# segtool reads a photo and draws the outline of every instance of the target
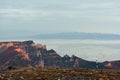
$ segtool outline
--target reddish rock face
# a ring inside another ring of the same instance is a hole
[[[39,45],[34,44],[33,41],[25,41],[23,42],[13,41],[11,42],[0,42],[0,65],[2,65],[3,67],[3,65],[7,66],[8,65],[19,66],[23,66],[32,65],[34,62],[30,59],[33,57],[37,55],[37,57],[39,57],[41,53],[42,49],[42,44],[41,46],[41,50],[37,50],[39,48],[40,49],[40,47],[35,47]],[[17,64],[20,63],[21,62],[21,64]],[[34,45],[36,46],[33,46]]]
[[[120,69],[120,61],[107,61],[103,63],[106,67],[113,69]]]
[[[16,41],[11,41],[9,42],[0,42],[0,66],[10,66],[8,65],[15,66],[42,66],[40,67],[49,66],[65,67],[68,68],[76,67],[80,68],[78,67],[85,68],[96,68],[96,63],[96,62],[87,61],[82,59],[78,57],[73,55],[73,56],[69,57],[71,56],[66,55],[62,57],[58,54],[57,54],[55,50],[51,49],[52,50],[47,50],[46,47],[46,45],[38,44],[36,44],[32,41],[26,41],[22,42]],[[112,62],[106,62],[97,64],[99,67],[100,68],[107,68],[116,69],[120,69],[120,61],[114,61]]]
[[[29,62],[30,59],[28,55],[28,53],[27,53],[20,48],[17,48],[13,50],[16,51],[18,53],[20,53],[18,54],[22,56],[24,60],[28,60]]]
[[[109,62],[104,64],[106,65],[104,66],[108,67],[112,67],[112,64]]]

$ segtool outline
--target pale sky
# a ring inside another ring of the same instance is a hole
[[[120,34],[120,0],[0,0],[0,35],[5,36],[10,36],[8,35],[13,34],[16,36],[28,35],[32,34],[32,35],[36,34],[47,33],[74,32],[90,32],[95,33],[93,32],[102,33],[111,33]]]

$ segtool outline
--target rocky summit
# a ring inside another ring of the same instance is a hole
[[[75,67],[76,68],[96,68],[96,64],[98,67],[98,68],[109,69],[107,68],[112,69],[120,69],[120,61],[113,61],[109,62],[107,61],[102,63],[98,63],[90,61],[85,60],[78,57],[74,55],[71,56],[71,57],[68,55],[66,55],[62,57],[58,54],[57,54],[55,50],[51,49],[52,50],[47,50],[46,45],[39,44],[35,44],[33,41],[29,40],[30,41],[22,41],[24,42],[17,41],[1,42],[0,43],[0,66],[40,66],[42,67],[47,66],[45,67],[53,66],[58,67],[71,68]]]

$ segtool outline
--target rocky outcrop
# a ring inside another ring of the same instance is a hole
[[[3,65],[6,66],[10,65],[15,66],[27,66],[31,65],[33,66],[38,65],[39,61],[40,62],[42,54],[46,52],[43,52],[44,50],[46,51],[46,49],[44,45],[38,44],[37,45],[32,41],[25,41],[21,42],[17,41],[11,41],[9,42],[0,42],[0,65],[3,66]]]
[[[118,61],[107,61],[103,63],[104,65],[105,66],[111,69],[120,69],[120,60]]]
[[[40,67],[49,66],[63,67],[70,68],[74,67],[83,68],[96,68],[96,64],[97,65],[98,65],[98,68],[109,68],[113,69],[117,68],[117,69],[119,68],[120,70],[120,61],[114,62],[109,62],[99,63],[88,61],[82,59],[74,55],[73,54],[70,58],[70,56],[66,55],[62,57],[58,54],[57,54],[55,50],[51,49],[52,50],[47,50],[46,45],[39,44],[35,44],[34,42],[30,40],[31,41],[25,41],[21,42],[17,41],[4,42],[0,42],[0,66],[42,66]]]

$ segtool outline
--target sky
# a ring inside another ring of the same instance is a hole
[[[103,33],[109,33],[120,34],[120,0],[0,0],[0,35],[4,36],[8,36],[12,35],[17,36],[29,35],[40,34],[52,33],[71,32],[78,32]]]
[[[102,33],[107,33],[120,34],[120,0],[0,0],[0,39],[1,41],[1,37],[27,36],[39,34],[45,34],[52,33],[73,32]],[[64,51],[63,53],[67,53],[71,54],[76,53],[76,55],[80,57],[81,56],[86,59],[89,60],[93,60],[93,57],[95,58],[96,57],[96,53],[94,52],[101,53],[101,57],[104,57],[104,59],[109,60],[117,59],[120,57],[118,56],[120,51],[118,45],[114,44],[110,45],[101,45],[94,46],[92,43],[90,46],[86,45],[82,45],[78,43],[76,43],[80,45],[79,46],[75,44],[74,47],[69,47],[72,45],[70,44],[55,44],[55,40],[53,43],[47,43],[51,41],[46,41],[45,44],[49,44],[46,46],[51,46],[48,48],[52,48],[59,52]],[[107,59],[107,54],[110,59]],[[90,56],[91,54],[92,52],[93,56]],[[60,42],[62,41],[58,41],[58,43]],[[78,50],[75,49],[79,48],[78,49]],[[70,52],[66,52],[66,51],[68,51]]]

